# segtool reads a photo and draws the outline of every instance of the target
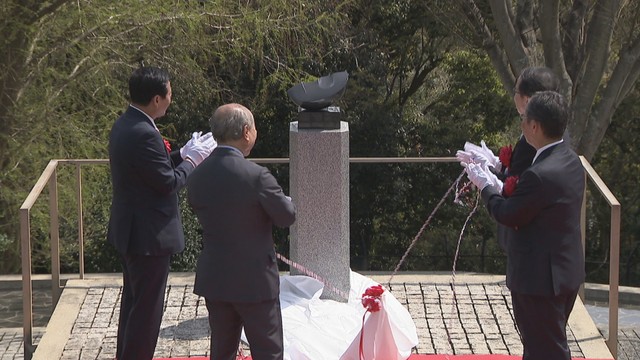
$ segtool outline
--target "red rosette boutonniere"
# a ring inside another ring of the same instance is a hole
[[[509,146],[504,146],[500,148],[499,153],[499,160],[501,164],[502,164],[504,168],[509,168],[511,160],[513,149],[512,150],[512,145],[507,145]]]
[[[165,147],[168,153],[169,152],[170,154],[171,150],[171,146],[170,142],[166,139],[163,138],[163,140]]]
[[[362,304],[365,309],[370,312],[376,312],[380,310],[381,306],[381,297],[384,292],[384,290],[381,285],[375,285],[365,289],[367,290],[363,293],[362,300]]]
[[[503,194],[506,198],[507,197],[511,196],[515,191],[519,178],[518,176],[511,176],[507,177],[504,183],[503,190]]]

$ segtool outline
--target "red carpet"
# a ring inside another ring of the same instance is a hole
[[[410,356],[408,360],[521,360],[522,356],[506,355],[436,355],[417,355],[415,354]],[[209,360],[209,357],[193,357],[191,358],[160,358],[154,360]],[[610,359],[596,359],[574,358],[574,360],[612,360]],[[246,360],[251,360],[251,358],[247,356]]]

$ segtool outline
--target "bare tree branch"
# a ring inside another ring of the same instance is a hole
[[[525,68],[529,66],[529,59],[527,55],[523,44],[519,36],[516,32],[510,17],[508,7],[507,0],[489,0],[489,4],[496,19],[495,24],[503,44],[505,52],[513,69],[514,73],[518,74]]]
[[[513,95],[513,88],[515,84],[515,79],[507,58],[503,55],[505,54],[491,33],[481,12],[473,0],[464,0],[465,4],[460,4],[461,10],[465,15],[475,31],[476,36],[480,39],[482,48],[486,51],[494,67],[504,86],[506,91]]]
[[[45,6],[36,11],[32,20],[29,24],[33,24],[38,21],[44,17],[49,15],[55,12],[61,7],[67,3],[69,3],[73,0],[55,0],[48,4],[44,3]]]
[[[518,0],[516,7],[515,22],[516,30],[519,34],[523,43],[523,46],[528,49],[534,48],[537,44],[536,33],[534,23],[534,8],[532,0]],[[536,63],[535,59],[532,63]]]
[[[541,5],[540,26],[546,66],[552,69],[558,75],[561,80],[561,92],[567,99],[570,103],[571,99],[572,82],[567,72],[564,60],[561,43],[559,23],[559,4],[558,0],[542,0]]]
[[[640,76],[640,61],[636,61],[635,65],[633,67],[630,72],[628,77],[624,84],[617,100],[616,109],[620,104],[629,94],[633,90],[636,83]]]
[[[582,45],[584,40],[583,36],[584,24],[587,11],[587,0],[574,0],[570,11],[568,12],[563,20],[563,31],[562,46],[566,68],[570,78],[575,80],[579,71],[584,54]]]
[[[634,88],[640,76],[639,34],[637,13],[640,9],[637,0],[538,0],[487,0],[482,2],[482,12],[473,0],[457,0],[463,5],[459,8],[475,31],[476,41],[488,55],[503,84],[509,84],[509,77],[523,67],[517,61],[517,44],[523,48],[530,64],[541,64],[536,57],[544,54],[544,64],[552,68],[561,80],[561,91],[568,98],[571,108],[571,116],[569,127],[573,147],[579,153],[591,158],[602,141],[604,135],[610,124],[613,113]],[[513,40],[514,32],[520,35],[519,42]],[[629,11],[624,11],[626,6],[635,6]],[[490,14],[486,9],[488,4],[491,9]],[[561,16],[561,11],[568,12]]]
[[[581,144],[582,153],[589,159],[593,156],[597,147],[595,145],[601,142],[611,121],[611,114],[613,114],[625,95],[625,90],[630,92],[631,84],[635,83],[640,73],[640,38],[637,38],[631,46],[626,51],[621,51],[619,60],[601,96],[601,99],[594,108],[591,117],[595,120],[592,121],[587,134],[584,134]]]
[[[626,75],[624,82],[620,87],[620,90],[617,94],[615,101],[617,107],[629,93],[633,88],[638,78],[638,74],[640,71],[640,34],[629,47],[628,50],[621,51],[619,63],[617,65],[612,77],[616,76],[616,71]]]
[[[593,118],[589,116],[600,84],[600,81],[590,81],[585,79],[602,79],[609,58],[610,50],[610,45],[616,17],[621,4],[621,0],[598,0],[595,6],[594,13],[588,27],[585,48],[586,54],[589,54],[584,65],[584,72],[580,73],[574,83],[579,85],[575,90],[574,98],[575,100],[572,107],[573,118],[579,120],[573,122],[572,135],[573,144],[580,144],[582,135],[585,135],[585,129],[590,128],[590,123]]]

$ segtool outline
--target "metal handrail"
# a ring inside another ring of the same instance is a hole
[[[47,183],[49,187],[49,202],[52,270],[52,308],[56,305],[61,295],[59,247],[57,177],[57,164],[68,164],[75,165],[76,189],[78,220],[79,261],[79,278],[84,280],[84,233],[82,199],[82,174],[81,169],[82,165],[108,164],[109,159],[55,159],[50,161],[20,208],[20,223],[22,266],[24,354],[26,360],[31,360],[35,348],[33,344],[33,312],[31,256],[30,213],[32,207]],[[620,217],[621,213],[620,204],[599,176],[582,155],[580,158],[587,174],[608,202],[611,208],[610,250],[611,254],[609,304],[609,337],[606,342],[613,356],[617,359],[618,303],[620,233]],[[354,157],[349,159],[349,163],[428,163],[457,162],[456,157]],[[289,163],[289,158],[256,158],[251,160],[257,163],[268,164],[282,164]],[[583,247],[585,244],[586,188],[581,225],[582,229]]]
[[[608,338],[606,341],[608,347],[614,358],[617,359],[618,318],[619,308],[619,269],[620,247],[621,213],[621,206],[619,202],[584,156],[579,157],[586,172],[608,203],[611,209],[610,222],[610,260],[609,283],[609,329]],[[585,240],[586,219],[583,211],[582,227],[583,235],[583,245]],[[586,187],[585,192],[584,200],[586,203]]]

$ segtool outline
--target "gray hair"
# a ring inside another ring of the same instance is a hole
[[[212,133],[217,142],[224,142],[242,139],[244,127],[248,126],[250,129],[254,127],[254,119],[252,114],[249,109],[239,104],[228,104],[218,107],[209,121]]]

